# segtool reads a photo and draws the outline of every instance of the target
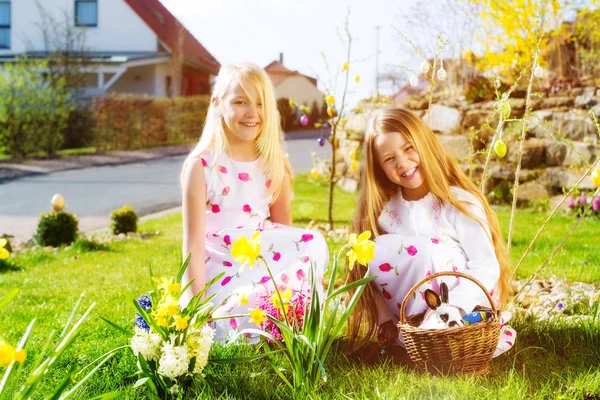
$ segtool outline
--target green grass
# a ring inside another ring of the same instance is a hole
[[[175,273],[180,261],[181,237],[181,214],[175,214],[140,224],[140,231],[160,231],[160,235],[111,243],[107,248],[84,242],[57,252],[35,251],[16,257],[13,261],[21,265],[21,270],[0,273],[0,296],[16,287],[22,291],[0,314],[0,336],[15,344],[32,318],[37,318],[28,360],[33,359],[45,337],[54,329],[61,329],[79,295],[85,293],[82,309],[95,301],[97,305],[82,334],[61,362],[59,369],[47,377],[40,393],[56,386],[62,375],[71,365],[83,366],[109,350],[127,343],[128,338],[105,324],[97,316],[103,316],[123,326],[131,325],[134,314],[131,300],[149,289],[148,264],[150,260],[157,275],[170,275]],[[510,323],[519,333],[515,348],[492,362],[492,374],[483,378],[426,376],[390,358],[371,365],[365,365],[359,360],[346,358],[341,348],[335,349],[326,363],[329,379],[313,397],[318,398],[410,398],[600,398],[600,323],[597,319],[586,322],[572,323],[561,320],[542,323],[521,316]],[[191,398],[250,398],[308,398],[308,393],[290,393],[264,361],[235,366],[210,365],[205,369],[206,379],[198,381]],[[573,280],[595,282],[599,280],[598,257],[592,250],[598,246],[599,220],[586,220],[549,268],[541,272],[543,276],[557,274]],[[146,398],[143,389],[134,389],[135,358],[124,350],[111,360],[88,384],[78,397],[82,399],[110,391],[122,391],[125,398],[138,399]],[[327,186],[315,186],[303,175],[296,180],[293,210],[296,225],[304,227],[313,219],[327,219]],[[524,278],[545,259],[575,221],[571,217],[557,216],[520,270],[519,277]],[[544,217],[532,210],[519,210],[517,215],[511,259],[516,262]],[[335,215],[339,225],[348,224],[354,210],[355,196],[337,191]],[[214,357],[247,354],[248,348],[214,348]],[[505,207],[497,210],[505,232],[511,211]],[[341,244],[328,240],[332,251]]]

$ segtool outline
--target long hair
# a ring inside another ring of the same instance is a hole
[[[368,122],[363,145],[363,156],[360,166],[360,190],[357,208],[352,228],[353,232],[371,231],[375,237],[380,235],[378,219],[384,205],[400,188],[388,179],[375,157],[374,148],[375,137],[380,134],[399,133],[403,135],[420,157],[424,182],[435,197],[442,202],[449,203],[456,207],[460,212],[475,220],[485,229],[485,222],[477,218],[465,207],[465,203],[456,199],[449,187],[456,186],[475,196],[483,206],[496,256],[500,266],[500,276],[498,284],[500,307],[505,306],[509,292],[509,265],[505,247],[496,215],[491,208],[486,198],[477,187],[445,152],[438,139],[435,135],[420,118],[410,111],[400,107],[393,107],[378,112]],[[349,332],[352,345],[364,346],[373,336],[378,323],[376,300],[377,290],[374,284],[370,283],[363,293],[356,308],[349,320]],[[356,264],[350,272],[350,280],[355,281],[365,276],[366,268]]]
[[[264,70],[254,63],[239,63],[222,66],[217,77],[211,99],[215,98],[221,101],[237,82],[240,85],[248,98],[253,101],[248,94],[250,86],[254,87],[258,93],[263,106],[263,128],[257,137],[254,145],[266,174],[272,183],[269,189],[272,195],[272,203],[277,199],[286,174],[292,177],[291,167],[282,149],[283,138],[274,90],[270,79]],[[225,124],[223,116],[218,106],[211,101],[208,108],[206,120],[198,143],[185,160],[182,168],[181,181],[183,183],[183,175],[190,160],[212,150],[215,154],[214,164],[218,157],[230,149],[225,132]]]

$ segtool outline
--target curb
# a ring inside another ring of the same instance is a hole
[[[19,164],[8,162],[0,162],[0,184],[5,182],[24,177],[40,175],[56,172],[94,167],[123,165],[166,158],[173,156],[188,154],[194,145],[183,145],[128,151],[118,151],[107,153],[101,153],[90,155],[85,155],[46,160],[35,160]]]

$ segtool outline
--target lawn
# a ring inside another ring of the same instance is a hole
[[[131,301],[149,288],[147,265],[151,262],[157,275],[174,275],[180,259],[181,214],[175,214],[141,223],[140,231],[160,233],[148,238],[112,242],[106,249],[94,250],[73,247],[54,252],[41,250],[20,255],[15,261],[22,265],[22,271],[0,273],[0,296],[16,286],[21,292],[0,315],[0,335],[7,341],[15,343],[33,318],[37,319],[29,349],[31,360],[51,330],[60,330],[80,294],[85,294],[82,306],[86,309],[93,301],[97,304],[81,335],[54,373],[47,377],[38,396],[47,388],[54,388],[65,371],[73,364],[83,366],[109,350],[127,343],[128,338],[105,324],[98,316],[104,316],[124,326],[131,324],[134,315]],[[508,353],[493,361],[491,374],[482,378],[462,377],[454,378],[427,376],[413,370],[410,366],[389,357],[377,363],[366,365],[359,360],[346,357],[343,352],[343,339],[326,363],[329,379],[312,398],[507,398],[600,398],[600,321],[597,316],[578,323],[560,319],[542,322],[523,316],[515,318],[511,324],[519,333],[515,347]],[[307,398],[307,393],[291,393],[263,361],[234,366],[210,365],[205,369],[205,378],[198,381],[192,398]],[[600,221],[591,219],[584,222],[549,267],[542,271],[542,276],[559,275],[571,280],[593,282],[600,281],[600,255],[592,250],[598,247]],[[146,398],[143,389],[134,389],[135,358],[125,349],[111,360],[87,385],[77,398],[88,398],[108,391],[121,391],[126,399]],[[327,213],[327,186],[316,185],[303,175],[297,178],[293,206],[295,224],[304,227],[313,219],[325,220]],[[527,277],[550,253],[562,239],[575,220],[561,214],[555,218],[519,271],[519,278]],[[517,214],[511,262],[516,263],[545,216],[533,210],[520,210]],[[354,195],[337,191],[335,215],[338,226],[348,225],[356,202]],[[214,348],[213,357],[246,354],[248,348]],[[498,213],[505,235],[510,214],[509,208],[498,208]],[[332,251],[341,244],[328,240]],[[30,361],[24,368],[31,368]]]

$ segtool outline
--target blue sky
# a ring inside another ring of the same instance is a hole
[[[337,32],[343,25],[348,9],[350,9],[349,25],[353,38],[350,75],[361,74],[361,81],[358,85],[351,80],[349,104],[355,105],[358,99],[375,94],[376,48],[376,26],[380,26],[380,40],[379,69],[381,73],[390,69],[389,64],[403,64],[420,62],[402,55],[393,27],[399,28],[398,13],[401,6],[412,3],[406,0],[363,0],[357,1],[305,0],[299,1],[279,0],[160,0],[207,49],[222,64],[241,61],[252,61],[264,67],[279,57],[279,53],[283,51],[285,67],[319,78],[320,90],[333,86],[330,77],[340,70],[346,58],[344,49]],[[381,84],[380,93],[391,94],[392,88]],[[331,72],[330,75],[320,53],[325,53]],[[337,88],[341,91],[341,76]]]

